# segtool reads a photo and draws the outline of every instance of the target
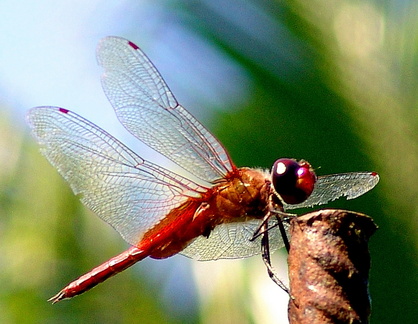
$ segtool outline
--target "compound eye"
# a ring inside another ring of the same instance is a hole
[[[312,194],[316,180],[316,176],[310,164],[305,161],[297,161],[293,159],[285,158],[277,160],[274,164],[272,170],[272,183],[275,190],[285,203],[290,204],[299,204],[306,200]]]

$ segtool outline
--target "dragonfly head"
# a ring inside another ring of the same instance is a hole
[[[275,191],[286,204],[299,204],[306,200],[312,194],[317,177],[310,164],[304,160],[298,161],[287,158],[280,158],[273,165],[271,175],[272,183]]]

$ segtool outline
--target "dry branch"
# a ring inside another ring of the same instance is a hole
[[[368,240],[377,228],[372,219],[365,215],[353,212],[341,210],[320,210],[292,219],[291,224],[291,241],[288,261],[289,265],[290,289],[291,298],[289,304],[289,323],[368,323],[370,312],[370,299],[368,289],[368,274],[370,266],[370,258],[368,250]]]

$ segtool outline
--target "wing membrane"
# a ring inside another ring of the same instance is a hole
[[[379,176],[373,172],[355,172],[353,173],[345,173],[322,176],[318,177],[317,183],[315,185],[314,190],[309,198],[304,203],[292,205],[285,204],[285,210],[308,207],[324,204],[337,199],[345,195],[349,199],[357,198],[375,187],[379,180]]]
[[[234,168],[233,164],[224,148],[215,137],[178,103],[158,71],[143,52],[134,44],[122,38],[114,37],[107,37],[100,42],[97,52],[98,63],[105,69],[102,78],[103,88],[121,123],[136,137],[149,146],[167,157],[192,174],[205,181],[211,182],[222,177]]]
[[[100,217],[116,229],[126,241],[134,246],[141,240],[143,234],[161,220],[172,209],[178,206],[190,197],[199,197],[206,189],[189,180],[156,165],[144,160],[116,139],[97,126],[74,113],[64,109],[53,107],[38,107],[31,110],[27,117],[33,132],[37,140],[42,147],[42,152],[70,185],[75,194],[80,196],[82,202]]]
[[[201,236],[197,237],[193,242],[179,253],[189,257],[201,261],[224,259],[244,258],[260,254],[261,252],[261,236],[254,240],[250,241],[262,221],[254,219],[245,222],[233,223],[226,223],[218,225],[212,230],[208,238]],[[281,234],[277,227],[275,227],[269,231],[269,244],[271,253],[284,246]],[[272,219],[269,222],[269,227],[276,224],[278,220]],[[283,223],[287,233],[289,227],[288,223]]]

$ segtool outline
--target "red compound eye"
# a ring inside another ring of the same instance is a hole
[[[307,199],[313,191],[316,180],[316,176],[310,164],[305,161],[297,161],[293,159],[283,158],[277,160],[274,164],[272,170],[272,182],[275,190],[286,204],[296,204],[301,203]]]

